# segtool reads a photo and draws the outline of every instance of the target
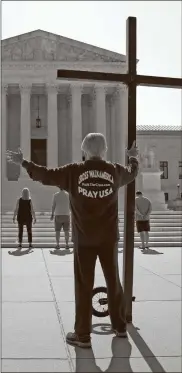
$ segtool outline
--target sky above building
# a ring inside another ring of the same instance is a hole
[[[178,77],[182,77],[182,26],[181,22],[182,16],[181,1],[72,1],[2,1],[2,39],[11,37],[38,29],[40,29],[74,39],[123,54],[126,52],[126,20],[129,16],[133,16],[137,17],[137,56],[139,60],[137,69],[138,73],[152,75]],[[181,125],[181,103],[182,99],[181,90],[157,88],[147,88],[139,87],[137,91],[137,125]]]

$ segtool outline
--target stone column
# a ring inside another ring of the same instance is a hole
[[[48,84],[47,87],[47,114],[48,118],[47,123],[48,129],[47,134],[48,132],[47,145],[47,167],[50,168],[54,168],[58,167],[58,123],[57,102],[57,96],[58,88],[56,85],[52,84]]]
[[[7,162],[6,158],[7,142],[7,99],[8,89],[8,85],[3,85],[2,88],[1,92],[2,92],[1,110],[2,116],[2,122],[1,141],[1,169],[2,181],[7,178]]]
[[[82,161],[81,142],[82,144],[82,107],[81,96],[82,98],[83,87],[79,85],[74,84],[70,86],[70,96],[71,100],[70,104],[71,112],[72,134],[72,162],[78,162]]]
[[[106,91],[104,86],[100,85],[96,85],[95,84],[93,93],[94,95],[94,107],[96,127],[96,131],[103,134],[106,138],[106,108],[105,97]]]
[[[127,102],[126,97],[127,99],[127,92],[124,86],[120,85],[119,84],[116,88],[115,97],[115,113],[116,117],[115,126],[115,130],[116,150],[116,162],[123,164],[121,165],[125,165],[125,149],[127,145],[126,140],[127,142]]]
[[[116,133],[115,126],[116,128],[115,117],[115,98],[113,94],[110,99],[110,103],[111,117],[111,156],[112,162],[116,162]]]
[[[20,130],[20,147],[23,153],[24,158],[29,161],[30,159],[31,161],[31,128],[30,101],[31,89],[31,85],[27,84],[24,84],[20,85],[21,102],[21,106],[20,123],[21,121]],[[20,173],[20,177],[28,177],[28,175],[25,169],[21,167]]]

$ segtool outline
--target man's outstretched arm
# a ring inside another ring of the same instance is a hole
[[[47,167],[37,165],[32,162],[29,162],[23,158],[23,154],[21,150],[22,149],[18,149],[18,152],[15,152],[7,150],[7,160],[16,164],[20,165],[26,169],[31,179],[35,181],[38,181],[45,185],[55,186],[59,186],[63,189],[67,191],[69,191],[70,172],[73,166],[73,164],[69,164],[61,167],[59,168],[51,169],[45,168]]]
[[[23,159],[22,163],[22,167],[24,167],[32,180],[40,182],[44,185],[51,186],[62,186],[60,187],[68,191],[69,183],[69,179],[70,165],[66,165],[59,168],[51,169],[46,168],[45,166],[41,166],[37,165],[32,162],[29,162]]]

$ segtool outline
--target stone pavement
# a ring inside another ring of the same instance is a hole
[[[135,249],[134,292],[137,301],[133,305],[133,324],[128,326],[129,337],[128,341],[116,338],[110,331],[109,318],[100,319],[93,316],[93,332],[92,337],[93,349],[85,350],[65,345],[65,333],[73,330],[74,320],[74,293],[73,270],[73,257],[72,252],[61,251],[61,255],[50,255],[49,249],[36,249],[31,253],[19,256],[9,255],[7,249],[2,250],[2,355],[2,372],[141,372],[181,372],[181,248],[169,248],[156,249],[143,254],[139,249]],[[99,286],[105,284],[99,263],[97,263],[95,285]],[[122,252],[119,252],[119,262],[122,277]]]

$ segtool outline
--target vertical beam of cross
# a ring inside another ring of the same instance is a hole
[[[133,281],[133,273],[134,251],[134,222],[135,200],[135,181],[131,182],[133,183],[128,184],[125,188],[124,227],[124,239],[123,262],[123,281],[124,291],[126,303],[126,309],[127,321],[130,322],[132,321],[132,303]],[[127,72],[130,77],[130,81],[128,85],[128,109],[127,113],[128,127],[128,135],[127,145],[129,149],[135,140],[136,142],[136,103],[137,99],[136,95],[137,89],[135,81],[136,75],[136,64],[137,60],[136,51],[137,48],[136,43],[136,18],[132,18],[127,20],[126,40],[127,54]]]

